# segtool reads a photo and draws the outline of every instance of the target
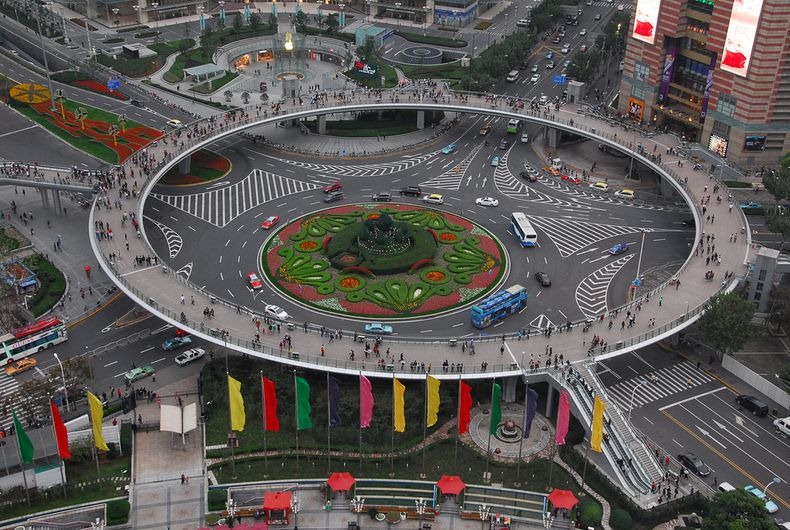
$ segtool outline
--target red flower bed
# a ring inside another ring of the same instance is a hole
[[[497,278],[500,272],[501,267],[498,266],[493,268],[488,271],[479,273],[475,275],[470,283],[465,287],[472,288],[485,288],[491,286],[492,282]]]
[[[354,303],[350,302],[345,299],[339,299],[340,305],[347,309],[350,312],[362,315],[381,317],[395,317],[400,316],[399,313],[370,302],[365,301]]]
[[[116,90],[115,91],[111,91],[104,85],[94,80],[90,79],[88,80],[80,80],[69,83],[73,86],[76,86],[97,93],[117,99],[125,101],[129,100],[129,97]]]
[[[448,296],[438,296],[436,295],[432,296],[419,307],[420,311],[424,313],[428,312],[441,310],[459,303],[461,299],[459,291],[455,291]]]
[[[227,158],[205,150],[200,150],[192,155],[192,160],[197,166],[215,170],[225,173],[230,170],[230,162]]]

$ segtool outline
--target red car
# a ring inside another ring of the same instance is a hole
[[[254,290],[261,289],[263,285],[262,286],[262,282],[255,273],[251,273],[247,275],[247,281],[250,287]]]
[[[280,216],[279,216],[273,215],[275,216],[270,216],[264,220],[262,224],[261,225],[262,228],[267,230],[270,229],[279,222],[280,218]]]
[[[186,336],[190,334],[190,333],[179,328],[176,328],[175,332],[175,336],[178,337]]]
[[[338,181],[335,182],[326,186],[322,188],[323,192],[328,193],[329,193],[342,190],[342,184]]]
[[[561,174],[561,179],[566,181],[572,184],[577,185],[581,183],[582,181],[579,177],[564,175],[566,174]]]

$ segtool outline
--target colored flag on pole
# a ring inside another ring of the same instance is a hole
[[[569,426],[570,410],[569,396],[566,390],[562,390],[560,396],[555,437],[555,441],[557,445],[564,445]]]
[[[440,402],[439,390],[440,388],[440,380],[430,376],[426,376],[427,405],[427,415],[426,424],[428,428],[434,425],[438,422],[438,414]]]
[[[467,432],[471,418],[471,411],[473,403],[470,386],[462,381],[459,381],[459,407],[458,430],[459,435]]]
[[[524,433],[524,439],[528,438],[531,429],[531,425],[536,414],[538,395],[536,391],[531,388],[528,388],[527,393],[527,397],[525,410]]]
[[[605,402],[599,397],[595,397],[592,422],[591,441],[591,449],[597,452],[602,452],[601,445],[603,438],[603,425],[605,406]]]
[[[397,432],[405,432],[405,427],[406,423],[405,418],[405,386],[393,377],[394,412],[394,430]]]
[[[110,451],[103,437],[102,423],[103,415],[103,407],[102,403],[97,396],[90,392],[87,392],[88,399],[95,447],[104,451]]]
[[[50,400],[50,407],[56,439],[57,447],[59,456],[63,459],[70,459],[72,456],[69,450],[69,446],[68,433],[65,424],[62,419],[58,408],[52,400]]]
[[[23,463],[28,464],[32,463],[34,455],[34,447],[29,437],[23,428],[21,423],[18,419],[16,413],[12,410],[13,423],[16,432],[20,455]]]
[[[367,377],[360,375],[360,428],[369,428],[372,419],[374,404],[374,398],[372,392],[372,387],[371,383]]]
[[[297,430],[303,430],[312,428],[310,397],[310,386],[306,379],[299,377],[295,377],[295,381],[297,414]]]
[[[230,414],[231,430],[236,431],[243,431],[246,423],[246,417],[243,397],[241,393],[241,382],[228,375],[229,406]]]
[[[264,431],[271,432],[279,432],[280,428],[280,424],[277,414],[278,401],[277,400],[275,383],[271,380],[262,376],[263,401],[264,405],[264,414],[263,418],[264,422]]]
[[[331,427],[339,426],[341,421],[339,408],[340,404],[340,388],[338,380],[332,376],[328,376],[328,383],[329,407],[329,423]]]
[[[502,391],[500,385],[493,383],[492,390],[492,398],[490,420],[490,434],[495,434],[498,426],[502,419],[501,404],[501,395]]]

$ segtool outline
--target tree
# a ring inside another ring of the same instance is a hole
[[[232,98],[233,94],[230,90],[226,90],[223,94],[226,100],[226,102],[230,102]]]
[[[356,52],[362,62],[368,63],[375,59],[376,55],[376,51],[373,37],[368,36],[366,39],[364,44],[356,48]]]
[[[260,15],[256,12],[251,12],[249,19],[249,23],[251,28],[253,32],[257,31],[261,23],[261,19]]]
[[[752,335],[751,321],[755,311],[754,305],[735,292],[727,294],[719,294],[710,299],[707,309],[699,322],[699,329],[709,342],[718,352],[729,353],[739,350]]]
[[[772,170],[765,172],[762,182],[765,187],[775,198],[779,202],[790,199],[790,170],[783,167],[779,172]]]
[[[270,14],[269,18],[268,27],[271,31],[272,30],[276,31],[278,27],[278,23],[277,18],[274,14]]]
[[[243,24],[241,14],[237,11],[234,16],[233,23],[233,28],[235,32],[237,32],[241,29]]]
[[[733,491],[719,493],[713,497],[710,503],[708,515],[703,520],[702,530],[769,530],[774,527],[765,509],[763,502],[740,488]]]
[[[339,27],[339,20],[337,14],[333,13],[326,17],[327,32],[330,34],[335,34]]]
[[[790,364],[786,364],[779,372],[777,375],[779,380],[784,386],[786,391],[790,393]]]
[[[297,32],[304,32],[307,25],[307,15],[301,10],[294,14],[293,19],[294,25]]]
[[[790,212],[787,212],[787,208],[776,208],[778,209],[773,209],[766,212],[766,223],[771,231],[779,234],[782,236],[782,240],[780,250],[783,248],[785,240],[790,234]]]

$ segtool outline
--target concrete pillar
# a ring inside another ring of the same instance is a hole
[[[318,117],[318,121],[317,132],[319,135],[325,135],[326,133],[326,115],[319,115]]]
[[[45,209],[48,209],[49,207],[48,190],[46,189],[40,189],[42,204]]]
[[[423,111],[418,111],[417,114],[417,129],[422,131],[425,127],[425,112]]]
[[[676,193],[675,188],[671,185],[667,179],[661,178],[660,185],[660,192],[663,197],[668,199],[673,197]]]
[[[62,206],[61,202],[60,191],[58,190],[53,190],[53,196],[54,206],[56,210],[56,213],[59,214],[62,212]]]
[[[546,145],[551,148],[556,150],[559,144],[560,132],[558,129],[552,128],[546,128]]]
[[[520,376],[515,376],[513,377],[509,377],[504,379],[503,386],[503,398],[506,403],[511,403],[516,401],[516,395],[517,387]]]
[[[191,156],[188,156],[179,161],[178,166],[178,170],[180,175],[185,175],[189,173],[191,169]]]
[[[545,418],[551,418],[553,414],[555,396],[557,392],[553,385],[549,382],[547,396],[547,401],[545,413]]]

